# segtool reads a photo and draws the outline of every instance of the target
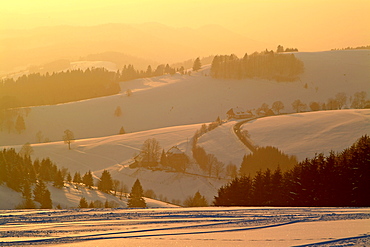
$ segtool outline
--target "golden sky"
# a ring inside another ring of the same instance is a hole
[[[303,47],[307,50],[321,50],[325,41],[335,39],[348,40],[348,46],[365,45],[370,44],[370,0],[280,0],[276,1],[270,0],[208,0],[204,1],[184,0],[94,0],[12,0],[10,1],[2,1],[0,5],[0,29],[26,29],[41,26],[68,25],[94,25],[108,23],[134,23],[157,22],[174,27],[198,27],[209,24],[217,24],[256,40],[280,42],[289,46],[298,46]]]

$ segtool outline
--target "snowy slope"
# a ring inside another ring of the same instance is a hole
[[[308,157],[314,157],[315,153],[323,153],[327,156],[331,150],[339,152],[346,148],[350,147],[357,139],[366,134],[370,136],[370,109],[363,109],[359,110],[347,110],[325,111],[303,113],[277,116],[262,118],[243,124],[242,129],[248,131],[254,144],[258,146],[273,146],[288,154],[297,156],[298,160],[302,160]]]
[[[78,140],[72,144],[72,150],[68,150],[67,145],[62,142],[31,145],[34,150],[33,158],[49,157],[60,167],[66,167],[73,173],[77,171],[84,173],[91,170],[95,178],[99,178],[104,169],[109,170],[113,177],[123,183],[130,189],[137,178],[139,178],[144,190],[151,189],[156,193],[157,198],[166,199],[166,201],[179,200],[183,201],[187,196],[193,196],[198,190],[211,203],[219,187],[227,183],[227,179],[215,179],[197,175],[160,171],[152,171],[144,169],[132,169],[128,167],[134,155],[138,154],[144,141],[149,138],[156,138],[166,151],[173,146],[177,146],[190,157],[192,157],[190,141],[196,130],[200,128],[200,124],[158,129],[128,134],[88,139]],[[242,128],[248,131],[255,145],[264,146],[275,146],[289,155],[295,155],[301,160],[307,157],[312,157],[317,153],[333,150],[338,152],[348,147],[362,135],[370,133],[370,109],[363,110],[344,110],[312,112],[261,118],[244,124]],[[213,154],[226,165],[230,163],[240,166],[243,156],[251,152],[237,139],[232,129],[237,122],[230,121],[203,135],[198,141],[198,145],[203,146],[207,153]],[[196,174],[202,174],[194,164],[186,172]],[[13,146],[19,151],[21,146]]]
[[[74,208],[78,207],[81,198],[84,197],[88,203],[98,200],[104,204],[107,200],[114,203],[118,207],[123,208],[127,208],[127,199],[124,195],[121,201],[119,198],[109,194],[107,194],[96,189],[89,189],[81,185],[66,183],[63,189],[59,189],[54,187],[50,184],[46,185],[51,193],[51,198],[53,203],[53,207],[61,206],[63,208]],[[3,185],[0,185],[0,198],[6,198],[6,200],[0,200],[0,209],[14,209],[18,206],[23,202],[22,193],[14,191]],[[165,207],[177,207],[177,206],[149,198],[145,198],[146,203],[148,208]]]
[[[184,76],[177,74],[173,76],[168,75],[154,78],[147,78],[121,83],[122,94],[58,105],[48,106],[32,107],[30,113],[25,117],[26,131],[21,134],[0,132],[0,145],[12,145],[36,142],[36,133],[41,131],[44,137],[52,141],[62,140],[63,130],[68,129],[73,131],[77,139],[106,136],[117,134],[122,125],[127,132],[134,132],[165,127],[214,121],[219,116],[224,119],[227,111],[231,108],[237,106],[249,109],[260,107],[264,102],[270,105],[277,100],[281,100],[285,106],[284,112],[292,112],[291,104],[294,100],[299,99],[306,103],[313,101],[325,101],[339,92],[345,92],[348,97],[359,91],[370,92],[370,68],[369,57],[370,51],[364,50],[340,51],[305,53],[296,54],[305,64],[305,71],[300,81],[289,83],[279,83],[271,81],[256,79],[234,80],[221,80],[209,78],[209,66],[204,66],[203,70],[190,76]],[[114,116],[114,111],[118,106],[122,109],[123,115],[119,117]],[[127,89],[133,90],[133,96],[127,97],[125,93]],[[304,88],[307,83],[308,89]]]
[[[207,178],[197,175],[158,171],[152,171],[128,168],[133,156],[139,152],[144,140],[155,137],[166,151],[175,145],[191,157],[190,140],[201,124],[215,120],[217,116],[224,117],[227,110],[232,107],[241,106],[249,109],[261,106],[265,102],[269,104],[277,100],[282,100],[286,107],[285,112],[291,112],[290,103],[298,98],[307,103],[313,100],[325,101],[339,92],[346,92],[348,96],[359,91],[370,92],[370,74],[369,51],[334,51],[336,52],[296,53],[305,63],[306,69],[301,81],[292,83],[279,83],[263,80],[217,80],[209,77],[209,66],[205,66],[201,71],[190,76],[176,75],[142,79],[121,83],[122,94],[58,105],[33,107],[25,119],[27,130],[21,134],[0,132],[0,148],[15,147],[18,151],[25,142],[36,143],[36,132],[41,131],[44,137],[56,142],[33,144],[34,153],[32,159],[49,157],[60,167],[66,167],[72,172],[79,171],[83,173],[91,170],[97,179],[105,168],[109,170],[114,178],[131,187],[136,179],[140,179],[144,189],[153,189],[157,195],[168,200],[182,200],[198,191],[211,203],[219,187],[225,184],[228,180]],[[268,145],[275,146],[288,154],[297,155],[299,159],[311,157],[317,152],[339,151],[349,146],[363,134],[369,134],[369,110],[340,110],[268,117],[252,121],[244,125],[244,129],[248,130],[255,145],[264,146]],[[243,155],[250,152],[239,141],[233,133],[232,128],[235,122],[228,122],[201,137],[197,143],[226,164],[231,163],[240,166]],[[66,128],[73,131],[77,140],[72,145],[72,150],[68,150],[67,145],[60,141]],[[119,117],[114,116],[114,112],[118,105],[122,108],[123,115]],[[194,165],[188,169],[188,173],[201,174]],[[116,135],[122,125],[128,134]],[[133,95],[129,97],[124,93],[128,89],[133,90]],[[303,88],[307,82],[308,88]]]

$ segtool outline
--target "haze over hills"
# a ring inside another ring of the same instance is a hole
[[[26,68],[33,65],[40,65],[61,59],[67,59],[73,61],[88,55],[114,51],[137,57],[141,57],[161,63],[173,63],[201,56],[206,56],[214,54],[228,54],[235,53],[242,56],[245,52],[251,52],[262,50],[268,46],[275,47],[276,45],[268,45],[262,42],[252,40],[217,25],[206,26],[199,28],[175,28],[157,23],[146,23],[144,24],[108,24],[93,26],[70,26],[40,27],[28,30],[2,30],[0,36],[0,50],[2,57],[0,64],[0,73],[4,74]]]
[[[294,113],[291,103],[298,98],[307,104],[313,101],[324,102],[342,91],[349,97],[344,108],[350,108],[350,98],[358,91],[369,92],[370,65],[368,64],[369,50],[363,50],[307,53],[294,53],[304,62],[305,70],[298,81],[286,83],[259,79],[251,79],[237,80],[215,79],[209,76],[210,66],[205,64],[199,72],[193,72],[191,76],[178,74],[139,79],[120,83],[121,94],[56,105],[25,108],[24,115],[26,130],[21,134],[4,131],[0,132],[0,145],[7,148],[13,147],[19,150],[24,143],[31,142],[34,150],[33,158],[49,157],[60,166],[66,167],[72,172],[79,170],[83,173],[91,169],[96,179],[104,169],[109,170],[114,178],[124,181],[129,187],[138,177],[145,188],[152,188],[156,193],[170,200],[182,200],[199,190],[210,202],[220,186],[224,185],[228,180],[224,178],[206,177],[193,161],[186,173],[180,173],[129,168],[134,156],[139,153],[144,141],[150,138],[156,138],[165,151],[175,146],[192,158],[191,140],[195,132],[201,125],[215,120],[219,116],[225,120],[228,109],[235,107],[241,107],[245,109],[256,109],[266,102],[270,107],[274,101],[280,100],[285,104],[284,113]],[[306,113],[269,117],[246,124],[242,127],[250,132],[252,141],[257,145],[276,145],[290,155],[296,155],[300,160],[319,152],[340,151],[364,134],[369,134],[369,110],[348,109],[343,110]],[[199,138],[198,144],[225,164],[232,163],[239,166],[244,154],[251,153],[238,139],[232,131],[236,121],[230,121]],[[72,145],[72,150],[68,150],[67,145],[62,142],[63,131],[67,129],[73,130],[76,140]],[[37,132],[41,132],[42,140],[48,139],[49,143],[37,143]],[[122,116],[116,116],[115,112],[118,106],[122,109]],[[117,135],[122,126],[127,134]],[[131,97],[126,94],[127,88],[133,91]]]

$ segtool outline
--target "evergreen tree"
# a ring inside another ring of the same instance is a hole
[[[32,201],[32,196],[30,183],[26,180],[26,181],[23,187],[22,193],[23,197],[25,200],[22,206],[22,208],[27,209],[32,209],[36,208],[36,206],[33,200]]]
[[[102,174],[98,183],[98,189],[102,191],[103,192],[109,193],[112,190],[113,186],[113,182],[110,172],[106,170],[104,170]]]
[[[71,182],[72,181],[72,177],[69,171],[67,174],[67,178],[66,178],[68,182]]]
[[[62,173],[59,169],[54,179],[54,181],[53,186],[57,188],[63,188],[64,184],[64,179],[62,175]]]
[[[41,203],[41,207],[39,208],[46,209],[51,209],[52,207],[51,193],[50,192],[47,188],[44,193],[42,202]]]
[[[36,184],[36,185],[33,191],[34,197],[34,201],[41,203],[43,199],[44,194],[46,190],[46,186],[44,182],[41,180],[39,180]]]
[[[41,204],[41,208],[45,209],[52,208],[52,203],[50,191],[47,188],[45,184],[42,180],[39,180],[35,187],[33,191],[34,197],[34,201],[38,202]]]
[[[122,111],[120,106],[116,106],[118,107],[115,109],[114,115],[117,117],[123,116],[122,115]]]
[[[202,65],[201,64],[199,57],[194,61],[193,67],[193,71],[197,71],[200,70]]]
[[[83,196],[80,200],[78,207],[81,208],[88,208],[89,206],[87,201]]]
[[[198,190],[193,197],[189,197],[184,201],[184,205],[188,207],[204,207],[208,206],[207,199],[206,201],[205,197],[200,194]]]
[[[82,181],[81,176],[79,172],[75,172],[73,179],[73,182],[76,183],[82,183]]]
[[[86,186],[89,188],[93,188],[92,187],[94,184],[93,177],[91,172],[89,169],[89,172],[85,173],[85,174],[82,179],[82,181],[85,185]]]
[[[143,189],[139,180],[140,179],[137,179],[134,184],[131,190],[128,201],[128,207],[131,208],[144,208],[146,207],[146,203],[143,197]]]
[[[91,201],[88,207],[91,208],[95,208],[95,205],[93,201]]]
[[[125,134],[126,133],[123,127],[123,125],[120,129],[119,134]]]

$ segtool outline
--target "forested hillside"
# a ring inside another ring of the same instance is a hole
[[[273,171],[269,170],[261,170],[254,176],[244,176],[236,178],[228,184],[220,188],[213,204],[219,206],[329,206],[370,206],[370,179],[370,137],[366,135],[362,137],[350,147],[339,153],[332,152],[327,156],[320,154],[311,159],[307,159],[299,163],[290,170],[283,172],[279,168]]]
[[[300,74],[304,73],[304,65],[302,61],[296,58],[294,54],[274,53],[276,52],[266,50],[266,51],[260,53],[256,52],[250,55],[246,54],[243,58],[239,58],[235,55],[227,55],[215,56],[212,62],[211,71],[211,76],[215,78],[230,79],[259,78],[278,81],[278,82],[285,81],[294,81],[298,79]]]

